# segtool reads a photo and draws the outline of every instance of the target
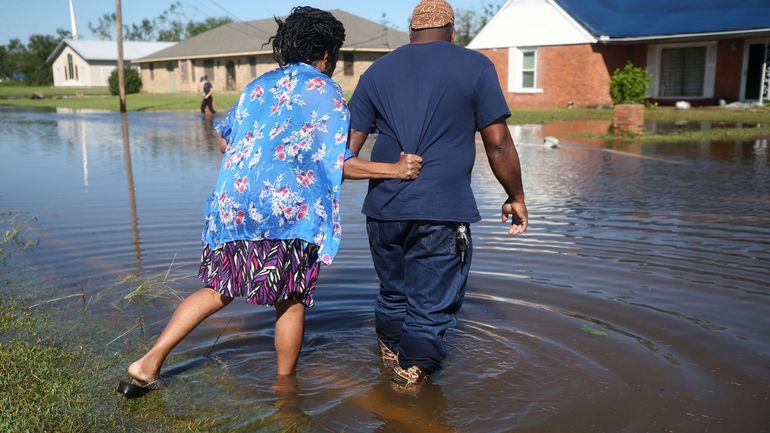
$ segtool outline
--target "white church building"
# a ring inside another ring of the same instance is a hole
[[[54,83],[54,87],[103,87],[108,85],[108,77],[117,67],[117,42],[106,40],[65,39],[61,41],[47,60],[52,66]],[[124,41],[123,47],[125,64],[130,67],[132,60],[148,56],[156,52],[174,45],[174,42],[156,42]]]
[[[62,40],[48,57],[47,62],[52,65],[54,87],[108,87],[108,79],[111,73],[117,68],[118,60],[117,42],[109,40],[87,40],[79,38],[78,33],[73,0],[69,0],[69,8],[71,24],[72,38]],[[123,41],[123,57],[126,67],[131,67],[132,60],[142,58],[169,47],[175,44],[174,42]]]

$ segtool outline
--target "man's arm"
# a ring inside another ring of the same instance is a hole
[[[528,216],[521,177],[521,169],[518,154],[506,123],[505,118],[501,117],[483,129],[481,135],[492,171],[509,196],[502,207],[502,221],[507,222],[510,214],[512,218],[512,225],[508,231],[509,235],[514,236],[525,232],[528,227]]]
[[[416,178],[421,168],[422,158],[419,156],[411,154],[407,155],[402,152],[399,161],[395,163],[385,163],[373,162],[356,157],[349,158],[344,162],[343,177],[346,179],[358,180],[363,179],[392,179],[411,180]],[[358,154],[369,134],[352,129],[351,128],[349,147],[353,153]]]
[[[227,146],[227,142],[224,138],[220,136],[219,139],[219,148],[221,152],[222,153],[224,154],[226,150]]]

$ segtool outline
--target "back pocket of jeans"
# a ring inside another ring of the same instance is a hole
[[[432,232],[422,237],[419,241],[420,245],[428,251],[436,255],[453,255],[457,253],[456,248],[456,230],[448,226],[440,226],[438,227],[434,227]]]

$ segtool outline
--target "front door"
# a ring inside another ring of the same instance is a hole
[[[748,58],[745,85],[745,100],[759,100],[762,83],[762,76],[763,72],[767,73],[767,67],[762,67],[768,63],[766,59],[768,55],[766,45],[764,44],[750,44],[748,50]]]
[[[231,91],[235,90],[236,73],[235,66],[233,61],[229,61],[226,65],[226,90]]]

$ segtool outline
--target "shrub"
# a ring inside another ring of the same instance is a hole
[[[141,79],[138,70],[131,68],[126,68],[124,76],[125,78],[125,90],[126,94],[140,93],[142,86]],[[112,95],[119,95],[118,80],[118,69],[116,68],[110,75],[108,79],[109,90]]]
[[[610,82],[610,92],[614,104],[636,104],[643,103],[647,97],[647,89],[651,79],[650,75],[643,69],[635,66],[629,61],[622,70],[616,69],[612,75]]]

